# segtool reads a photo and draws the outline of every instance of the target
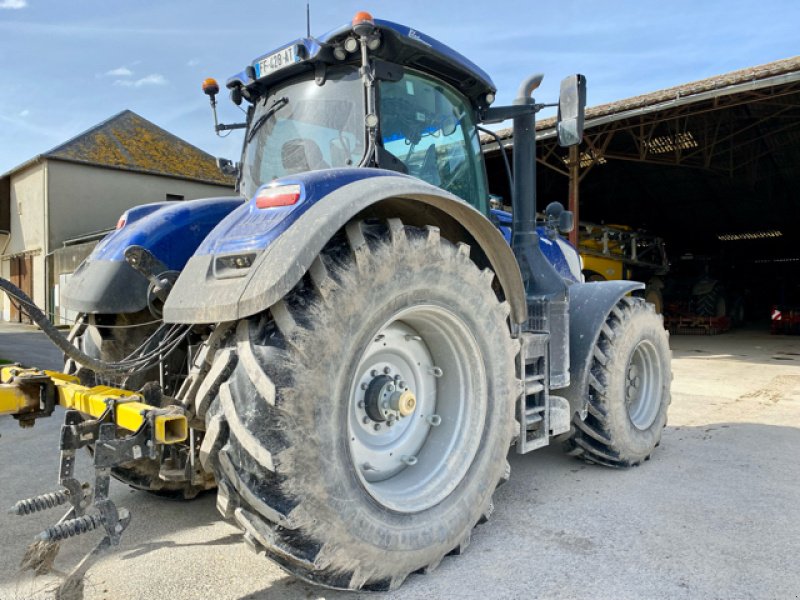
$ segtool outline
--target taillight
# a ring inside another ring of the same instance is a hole
[[[124,227],[126,223],[126,215],[122,215],[119,219],[116,225],[116,229],[118,230]]]
[[[256,206],[261,209],[293,205],[301,198],[301,185],[294,184],[274,187],[267,187],[260,190],[256,197]]]

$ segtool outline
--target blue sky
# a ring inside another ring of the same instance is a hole
[[[213,154],[238,159],[242,133],[236,131],[224,141],[213,136],[207,98],[199,91],[202,78],[212,75],[222,82],[257,56],[305,33],[305,3],[296,1],[9,0],[0,1],[0,174],[126,108]],[[357,10],[370,10],[374,16],[407,24],[452,46],[485,69],[499,86],[498,102],[509,102],[524,75],[538,71],[547,75],[536,99],[554,101],[561,77],[577,71],[587,76],[590,106],[794,55],[800,53],[800,2],[773,0],[757,2],[685,0],[588,2],[575,0],[539,1],[404,0],[399,2],[311,0],[312,33],[319,35],[348,21]],[[223,97],[220,115],[223,121],[237,121],[242,113]]]

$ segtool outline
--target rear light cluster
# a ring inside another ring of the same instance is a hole
[[[256,208],[263,209],[294,205],[301,197],[302,193],[301,186],[296,184],[273,187],[266,187],[261,189],[256,196]]]
[[[128,213],[126,210],[126,212],[122,214],[118,221],[116,225],[116,229],[118,230],[123,228],[126,225]]]

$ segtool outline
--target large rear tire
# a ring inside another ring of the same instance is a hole
[[[718,318],[727,316],[727,304],[724,291],[720,285],[714,285],[710,290],[703,294],[695,296],[695,310],[698,315],[702,316]]]
[[[666,423],[672,375],[670,368],[670,352],[667,333],[664,329],[661,315],[656,314],[652,306],[640,298],[623,297],[609,313],[594,350],[590,371],[588,413],[585,420],[574,418],[572,435],[565,443],[567,452],[590,462],[616,467],[636,466],[649,458],[653,450],[659,443]]]
[[[212,466],[219,484],[218,507],[244,530],[245,541],[294,575],[318,585],[349,590],[385,590],[397,588],[410,573],[434,568],[447,553],[460,553],[468,544],[472,528],[491,514],[494,488],[508,477],[507,453],[514,430],[514,355],[518,346],[509,335],[507,302],[499,302],[492,288],[493,273],[481,270],[469,259],[469,248],[440,239],[437,228],[416,229],[391,218],[387,224],[350,223],[345,234],[330,244],[292,292],[266,312],[239,324],[232,352],[239,358],[231,376],[221,387],[207,414],[207,433],[200,457]]]

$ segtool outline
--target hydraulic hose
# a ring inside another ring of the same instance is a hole
[[[26,313],[33,321],[64,354],[79,364],[97,373],[118,375],[129,371],[130,367],[106,362],[89,356],[76,347],[53,325],[41,309],[37,307],[27,294],[18,287],[4,278],[0,278],[0,288],[10,297],[18,301],[22,312]]]

